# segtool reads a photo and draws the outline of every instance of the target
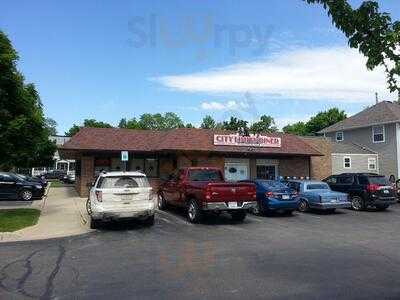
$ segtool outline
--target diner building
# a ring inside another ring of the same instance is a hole
[[[118,128],[82,128],[79,132],[58,149],[62,159],[72,159],[76,161],[76,188],[80,196],[86,197],[88,193],[88,183],[92,182],[100,171],[140,171],[145,173],[149,179],[152,186],[156,187],[163,180],[180,168],[190,166],[198,166],[217,167],[224,171],[226,180],[234,181],[248,179],[275,179],[281,176],[306,177],[321,179],[331,174],[331,163],[330,143],[323,139],[303,139],[294,135],[278,133],[243,136],[230,131],[187,128],[181,128],[162,131],[122,129]]]

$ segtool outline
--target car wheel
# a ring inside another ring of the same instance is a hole
[[[231,212],[231,216],[234,221],[237,222],[243,222],[246,217],[246,211],[242,210],[238,210],[240,211],[235,211]]]
[[[361,211],[365,209],[365,205],[364,201],[361,197],[357,196],[353,196],[351,200],[351,206],[353,210],[357,211]]]
[[[252,208],[251,212],[256,215],[262,215],[263,213],[263,209],[259,201],[257,201],[256,206]]]
[[[31,201],[33,197],[32,191],[28,190],[25,189],[21,191],[19,195],[20,199],[22,199],[24,201]]]
[[[309,211],[309,206],[307,201],[303,199],[302,201],[301,199],[299,205],[298,210],[301,212],[305,212]]]
[[[99,221],[92,218],[90,218],[90,229],[97,229],[99,226],[100,221],[99,223]]]
[[[376,206],[376,208],[378,211],[382,211],[386,210],[389,206],[390,205],[383,205],[379,206]]]
[[[161,210],[166,210],[167,208],[167,203],[162,193],[159,193],[158,196],[158,209]]]
[[[191,199],[193,200],[190,200],[187,211],[187,215],[188,219],[191,223],[199,223],[202,218],[202,212],[199,208],[195,200]]]
[[[143,224],[144,222],[144,225],[149,226],[149,227],[154,225],[155,223],[155,219],[154,215],[148,217],[144,220]]]

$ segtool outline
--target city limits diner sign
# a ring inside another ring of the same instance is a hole
[[[260,135],[256,135],[252,134],[248,136],[242,136],[238,134],[222,135],[224,134],[214,134],[214,145],[223,146],[236,146],[259,147],[270,147],[281,148],[281,137],[273,137]]]

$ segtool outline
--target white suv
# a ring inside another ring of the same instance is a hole
[[[154,224],[155,203],[152,190],[144,173],[138,172],[106,172],[99,175],[90,191],[87,203],[87,210],[90,216],[90,228],[95,229],[100,221],[134,218],[143,219],[146,225],[151,226]]]

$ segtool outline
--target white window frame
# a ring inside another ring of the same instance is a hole
[[[372,126],[372,142],[375,143],[385,143],[386,139],[385,129],[385,125],[379,125],[375,126]],[[374,128],[380,128],[378,127],[382,127],[383,139],[382,141],[375,141],[375,135]]]
[[[336,142],[340,142],[344,141],[344,132],[343,131],[339,131],[337,132],[336,133]],[[338,139],[338,134],[341,133],[342,139]]]
[[[351,157],[349,156],[344,156],[343,159],[343,168],[346,169],[350,169],[352,168],[352,164]],[[348,163],[349,165],[347,168],[346,163],[347,165],[346,159],[350,160],[349,161]]]
[[[368,160],[368,170],[371,171],[376,171],[377,169],[377,159],[374,157],[369,157]],[[372,164],[376,167],[374,168],[370,168],[370,164],[371,166]],[[373,163],[370,162],[373,161]]]

